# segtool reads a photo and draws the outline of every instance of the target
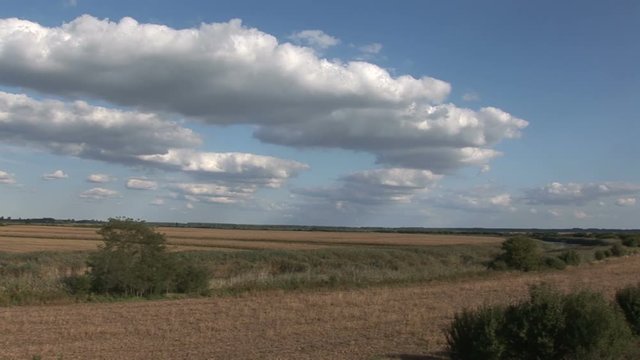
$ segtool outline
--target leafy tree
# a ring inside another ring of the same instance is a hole
[[[503,242],[502,247],[503,253],[498,256],[492,263],[490,266],[495,269],[507,268],[525,271],[529,271],[538,269],[542,261],[540,248],[536,240],[526,237],[519,236],[508,239]]]
[[[145,223],[126,218],[112,218],[97,232],[103,237],[104,243],[97,252],[89,257],[88,264],[90,268],[89,275],[93,291],[100,293],[118,294],[128,296],[142,296],[156,294],[171,291],[174,286],[175,263],[170,253],[166,249],[166,240],[164,235],[155,231]]]

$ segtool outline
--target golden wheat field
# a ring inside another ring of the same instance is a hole
[[[396,245],[424,246],[435,245],[494,244],[500,243],[503,239],[499,237],[471,235],[409,234],[365,232],[288,231],[268,230],[239,230],[160,227],[156,230],[167,235],[167,242],[171,250],[207,250],[216,249],[237,250],[260,249],[281,249],[294,250],[315,249],[332,246],[373,246]],[[96,232],[97,228],[89,227],[21,225],[0,226],[0,251],[10,252],[91,250],[101,244],[101,238]]]
[[[565,290],[590,288],[602,292],[611,297],[616,289],[637,282],[640,271],[640,256],[630,256],[572,268],[560,272],[532,273],[503,273],[492,277],[464,279],[407,286],[341,291],[313,292],[266,292],[234,297],[177,300],[12,307],[0,309],[0,359],[30,359],[35,355],[48,359],[440,359],[444,348],[443,330],[455,311],[485,304],[506,303],[525,297],[529,285],[545,281]]]

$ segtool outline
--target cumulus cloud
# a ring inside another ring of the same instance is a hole
[[[403,167],[444,172],[463,166],[484,164],[500,153],[491,148],[503,139],[516,138],[528,123],[496,108],[488,107],[476,111],[442,103],[450,92],[450,84],[430,77],[392,76],[388,71],[368,62],[330,60],[321,58],[309,48],[279,42],[275,37],[255,29],[243,26],[240,20],[202,25],[198,28],[177,30],[162,25],[140,24],[129,17],[116,22],[83,16],[61,26],[50,28],[29,21],[14,19],[0,20],[0,83],[34,89],[41,92],[72,97],[88,97],[149,111],[175,113],[215,124],[239,123],[256,125],[256,137],[262,141],[285,145],[337,148],[371,152],[380,163],[392,167]]]
[[[267,142],[291,146],[333,147],[370,152],[376,155],[378,163],[408,168],[427,169],[438,172],[446,172],[462,166],[475,165],[482,166],[501,153],[490,148],[505,138],[516,138],[520,136],[520,130],[527,126],[527,122],[496,108],[488,107],[477,111],[459,108],[451,104],[417,106],[415,104],[407,108],[399,109],[345,109],[335,111],[323,118],[319,118],[314,121],[260,128],[256,133],[256,137]]]
[[[479,101],[480,99],[480,95],[475,92],[468,92],[464,94],[463,94],[462,98],[464,101],[471,102]]]
[[[542,187],[525,190],[525,199],[528,203],[533,204],[566,205],[581,205],[603,198],[614,196],[632,195],[640,192],[640,184],[613,182],[591,183],[575,183],[571,182],[566,184],[554,182]]]
[[[362,52],[366,54],[374,55],[380,53],[383,47],[380,43],[372,43],[362,46],[361,45],[358,49]]]
[[[78,195],[82,198],[94,200],[102,200],[110,198],[118,197],[119,193],[116,191],[104,188],[98,187],[94,187],[94,188],[87,190]]]
[[[202,142],[200,137],[191,130],[154,114],[110,109],[90,105],[84,102],[65,103],[58,101],[35,100],[27,96],[0,92],[0,140],[19,145],[37,147],[55,153],[130,165],[142,165],[150,167],[201,174],[232,175],[250,182],[252,176],[258,177],[256,181],[277,185],[308,166],[300,163],[270,157],[239,153],[203,153],[193,149]],[[107,178],[101,174],[95,174],[87,180],[93,182],[104,182]]]
[[[163,206],[165,204],[165,200],[163,198],[157,197],[149,203],[149,205],[158,206]]]
[[[177,183],[170,186],[181,198],[190,202],[199,202],[223,204],[230,204],[242,202],[250,199],[257,189],[256,185],[242,185],[234,184],[212,183]]]
[[[188,129],[149,113],[116,110],[95,106],[79,101],[68,104],[60,101],[48,100],[36,100],[27,96],[0,92],[0,140],[19,145],[29,145],[48,150],[57,154],[70,155],[84,158],[129,163],[135,160],[137,155],[164,153],[170,148],[181,147],[192,147],[200,145],[201,138]]]
[[[4,171],[0,170],[0,184],[15,184],[16,182],[14,175]]]
[[[326,49],[330,47],[334,46],[340,43],[340,40],[334,37],[327,34],[320,30],[304,30],[292,34],[289,38],[295,42],[300,44],[307,45],[313,48],[322,49]]]
[[[589,216],[587,213],[581,210],[575,210],[574,213],[574,217],[579,220],[588,218]]]
[[[344,207],[346,203],[365,205],[380,205],[398,203],[410,203],[416,195],[426,191],[442,177],[427,170],[421,170],[397,168],[377,169],[357,172],[343,177],[339,180],[338,186],[327,188],[305,188],[292,190],[296,194],[318,199],[335,203],[338,208]]]
[[[46,173],[42,175],[42,179],[47,180],[56,180],[68,178],[68,175],[62,170],[56,170],[50,173]]]
[[[628,197],[624,198],[618,198],[616,201],[616,205],[623,207],[628,207],[637,205],[636,204],[636,198],[634,197]]]
[[[100,173],[94,173],[96,174],[91,174],[87,177],[87,181],[93,183],[104,183],[109,182],[113,179],[109,175]]]
[[[502,191],[491,186],[479,186],[469,190],[465,190],[449,191],[445,193],[426,200],[429,203],[439,207],[467,211],[515,211],[516,209],[513,205],[513,199],[510,193]]]
[[[125,183],[126,188],[136,190],[153,190],[157,189],[157,182],[145,179],[139,178],[131,178],[127,180],[126,185]]]
[[[138,156],[140,160],[170,169],[179,170],[189,173],[201,178],[219,178],[244,182],[258,183],[270,187],[279,187],[287,179],[298,174],[302,170],[308,169],[308,165],[294,161],[281,159],[273,157],[243,153],[221,153],[199,152],[188,150],[171,149],[165,154],[146,155]]]

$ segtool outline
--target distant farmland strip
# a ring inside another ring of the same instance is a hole
[[[200,250],[223,249],[249,250],[262,249],[305,250],[339,246],[423,246],[472,244],[476,245],[500,243],[503,239],[499,237],[464,235],[418,234],[360,232],[329,232],[262,230],[241,230],[161,227],[156,230],[165,234],[173,250]],[[52,250],[68,251],[93,249],[101,242],[101,237],[96,232],[98,228],[64,226],[11,225],[0,227],[0,251],[21,252]]]

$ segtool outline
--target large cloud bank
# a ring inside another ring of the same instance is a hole
[[[213,124],[251,124],[257,126],[255,136],[262,141],[297,147],[338,148],[370,152],[382,164],[391,168],[413,168],[442,173],[467,165],[483,165],[500,154],[493,148],[500,140],[518,137],[527,122],[492,106],[476,110],[460,108],[444,102],[450,91],[449,83],[429,77],[394,76],[379,66],[361,61],[344,62],[320,58],[311,48],[280,42],[273,36],[245,26],[238,20],[179,30],[160,25],[141,24],[128,17],[116,22],[83,16],[59,27],[45,27],[33,22],[16,19],[0,19],[0,83],[71,98],[94,99],[128,107],[145,115],[125,113],[119,115],[135,118],[126,124],[144,121],[151,125],[177,129],[180,136],[127,145],[141,147],[160,145],[161,149],[129,149],[126,155],[145,156],[168,154],[164,160],[174,166],[183,167],[182,162],[170,160],[169,148],[192,148],[198,137],[172,123],[158,122],[151,113],[171,113]],[[49,142],[43,145],[56,151],[96,158],[115,157],[97,139],[91,147],[78,146],[71,139],[56,144]],[[69,106],[82,108],[86,105],[77,103]],[[157,163],[160,157],[146,158]],[[35,141],[24,137],[16,140]],[[172,141],[185,142],[176,146]]]

